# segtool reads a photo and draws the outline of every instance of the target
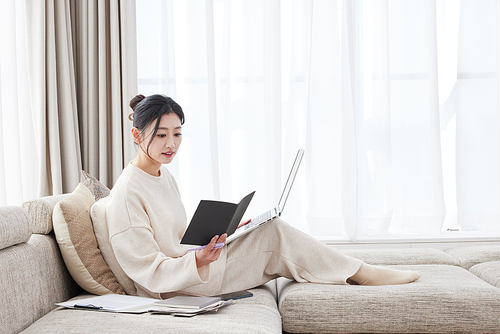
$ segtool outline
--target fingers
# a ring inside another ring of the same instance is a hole
[[[219,237],[218,235],[214,236],[205,248],[196,251],[195,254],[197,266],[199,268],[217,260],[219,258],[222,248],[214,249],[216,243],[226,243],[227,234],[225,233]]]
[[[220,250],[220,248],[213,248],[217,245],[215,244],[225,244],[227,238],[227,234],[225,232],[223,235],[219,237],[218,235],[214,236],[211,240],[209,244],[208,243],[204,250],[211,251]]]
[[[218,235],[214,236],[204,249],[202,250],[204,253],[208,253],[212,252],[219,251],[219,254],[222,248],[214,248],[218,243],[225,244],[227,238],[227,234],[225,232],[223,235],[219,237]]]
[[[239,228],[251,222],[251,219],[248,219],[248,220],[240,222],[240,223],[237,228]]]
[[[227,238],[227,234],[225,232],[222,236],[217,239],[216,243],[221,243],[225,244]]]
[[[213,237],[210,242],[206,247],[205,250],[213,250],[213,249],[219,238],[219,236],[217,235]]]

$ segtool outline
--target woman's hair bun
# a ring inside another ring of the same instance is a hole
[[[145,96],[141,94],[139,94],[130,100],[129,106],[135,111],[136,106],[145,98]]]

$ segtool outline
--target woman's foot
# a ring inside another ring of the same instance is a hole
[[[369,286],[385,285],[404,284],[412,282],[420,278],[420,273],[413,271],[405,271],[382,267],[375,266],[363,263],[359,270],[349,279],[361,285],[371,285]]]

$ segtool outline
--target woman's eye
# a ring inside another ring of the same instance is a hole
[[[174,136],[178,137],[182,135],[181,133],[178,133],[174,135]]]
[[[157,135],[161,138],[163,138],[167,136],[164,134],[161,134]]]

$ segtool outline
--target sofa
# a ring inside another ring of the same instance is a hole
[[[149,314],[126,314],[70,309],[55,306],[59,302],[93,296],[76,282],[61,253],[63,245],[53,230],[54,210],[68,195],[42,197],[19,206],[0,207],[0,333],[224,333],[500,333],[500,246],[496,243],[484,246],[456,247],[444,250],[429,248],[369,249],[340,250],[345,253],[371,264],[418,270],[422,277],[412,284],[373,287],[353,285],[331,285],[300,283],[281,278],[250,290],[254,297],[237,300],[233,304],[213,313],[202,314],[191,318]]]

